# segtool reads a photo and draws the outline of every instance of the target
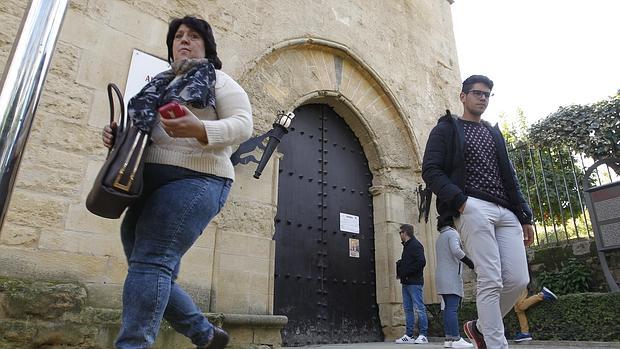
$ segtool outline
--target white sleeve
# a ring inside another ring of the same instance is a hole
[[[253,129],[253,123],[251,106],[247,95],[243,88],[231,78],[226,76],[224,83],[221,87],[216,89],[216,112],[218,116],[218,120],[203,120],[209,146],[228,146],[240,144],[251,137]]]
[[[457,231],[453,231],[448,240],[449,242],[449,247],[451,252],[453,256],[460,260],[465,256],[465,252],[461,249],[460,242]]]

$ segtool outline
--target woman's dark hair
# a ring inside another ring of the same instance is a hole
[[[170,23],[166,41],[168,52],[168,62],[172,64],[173,58],[173,53],[172,48],[175,35],[179,27],[183,24],[195,31],[201,36],[204,42],[205,50],[205,58],[209,59],[217,70],[222,68],[222,63],[217,54],[215,39],[210,25],[204,20],[190,16],[184,16],[186,17],[173,19]]]
[[[491,91],[493,88],[493,81],[487,77],[483,75],[473,75],[469,77],[462,83],[462,92],[464,93],[468,93],[472,88],[474,84],[478,83],[482,83],[488,87]]]

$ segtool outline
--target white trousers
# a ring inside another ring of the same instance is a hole
[[[479,318],[477,324],[478,329],[482,332],[488,349],[504,349],[509,347],[504,334],[503,318],[513,307],[520,294],[526,287],[529,281],[526,252],[524,247],[522,226],[515,215],[510,210],[490,202],[470,197],[466,202],[464,211],[455,221],[456,228],[460,233],[467,256],[473,261],[477,278],[476,306]]]

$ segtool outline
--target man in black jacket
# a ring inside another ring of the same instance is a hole
[[[428,329],[428,323],[425,305],[423,298],[423,287],[424,281],[423,274],[423,270],[426,264],[424,253],[424,249],[421,243],[415,238],[413,226],[409,224],[403,224],[400,228],[399,235],[403,246],[403,250],[401,258],[397,263],[397,278],[399,278],[402,285],[403,305],[406,322],[406,333],[400,338],[396,340],[396,343],[403,344],[423,344],[428,343],[427,335]],[[413,334],[415,319],[414,312],[418,314],[418,320],[419,334],[417,338],[413,339]]]
[[[455,226],[460,233],[467,254],[473,262],[477,276],[476,302],[479,319],[467,322],[464,326],[465,332],[478,349],[501,349],[509,348],[504,334],[503,318],[510,310],[529,281],[525,248],[533,239],[532,213],[524,199],[506,149],[505,141],[498,128],[481,119],[490,99],[493,82],[486,76],[472,75],[463,82],[460,98],[464,108],[463,117],[455,118],[449,113],[441,118],[431,132],[427,143],[423,161],[422,175],[427,185],[437,196],[438,228],[448,225]]]

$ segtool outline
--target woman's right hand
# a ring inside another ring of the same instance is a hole
[[[110,124],[111,125],[107,125],[103,128],[102,137],[103,143],[105,147],[109,148],[109,149],[113,147],[115,138],[115,136],[118,126],[116,122],[115,121]]]

